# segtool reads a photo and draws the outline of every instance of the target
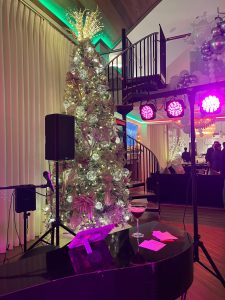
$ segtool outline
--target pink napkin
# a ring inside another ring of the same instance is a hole
[[[177,237],[173,236],[173,235],[166,231],[166,232],[157,231],[153,231],[152,235],[159,240],[163,242],[169,241],[173,241],[177,239]]]
[[[144,240],[140,245],[139,243],[139,247],[141,247],[154,251],[158,251],[164,247],[166,246],[166,244],[159,242],[155,240]]]

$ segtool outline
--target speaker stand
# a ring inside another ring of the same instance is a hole
[[[60,236],[59,231],[60,227],[61,227],[70,233],[75,236],[76,234],[69,228],[62,223],[60,219],[59,212],[60,197],[59,196],[59,163],[60,162],[56,161],[56,184],[55,188],[56,192],[56,202],[55,221],[51,223],[51,228],[50,228],[27,250],[29,250],[33,249],[36,245],[43,241],[44,242],[45,242],[44,239],[50,232],[51,234],[51,244],[56,246],[59,247],[60,241]],[[54,239],[56,236],[56,240],[54,244]]]
[[[23,212],[24,228],[23,227],[24,241],[24,252],[28,251],[27,250],[27,237],[28,219],[29,215],[30,217],[30,212],[26,211],[29,209],[29,207],[27,207],[22,209],[19,211],[17,211],[15,212],[19,213]],[[47,188],[48,186],[47,184],[43,185],[43,184],[39,185],[18,185],[10,186],[0,187],[0,191],[1,190],[15,189],[23,187],[25,189],[27,187],[31,187],[31,186],[35,188]],[[25,210],[26,208],[27,210]],[[36,199],[35,200],[36,202]]]
[[[28,222],[28,218],[30,215],[30,213],[26,211],[23,212],[24,226],[24,252],[28,251],[27,250],[27,234]]]

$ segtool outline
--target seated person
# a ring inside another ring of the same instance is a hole
[[[187,146],[186,148],[185,146],[184,151],[182,154],[182,158],[184,162],[190,162],[191,160],[190,152],[187,151]]]

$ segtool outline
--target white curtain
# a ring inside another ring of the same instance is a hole
[[[45,152],[44,148],[45,138],[44,127],[46,114],[61,112],[64,93],[65,75],[68,69],[70,54],[73,47],[72,43],[46,21],[18,0],[0,0],[0,144],[0,186],[2,187],[26,184],[45,184],[42,174],[48,165],[45,159]],[[23,213],[18,214],[14,212],[13,204],[11,205],[11,197],[13,190],[6,190],[0,189],[0,252],[6,252],[6,247],[10,249],[19,244],[19,239],[23,244]],[[45,201],[42,197],[37,195],[36,204],[37,208],[29,218],[27,239],[29,240],[40,234],[43,226],[42,209]],[[46,192],[41,190],[37,191]]]
[[[162,171],[167,165],[167,152],[168,146],[167,135],[168,137],[167,130],[167,125],[164,124],[160,125],[156,124],[158,125],[148,125],[147,128],[147,141],[148,141],[146,146],[150,148],[159,160],[159,164]]]

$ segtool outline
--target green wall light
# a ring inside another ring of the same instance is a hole
[[[133,116],[130,114],[128,114],[127,117],[128,118],[136,122],[143,124],[149,124],[149,122],[145,122],[138,118]]]

